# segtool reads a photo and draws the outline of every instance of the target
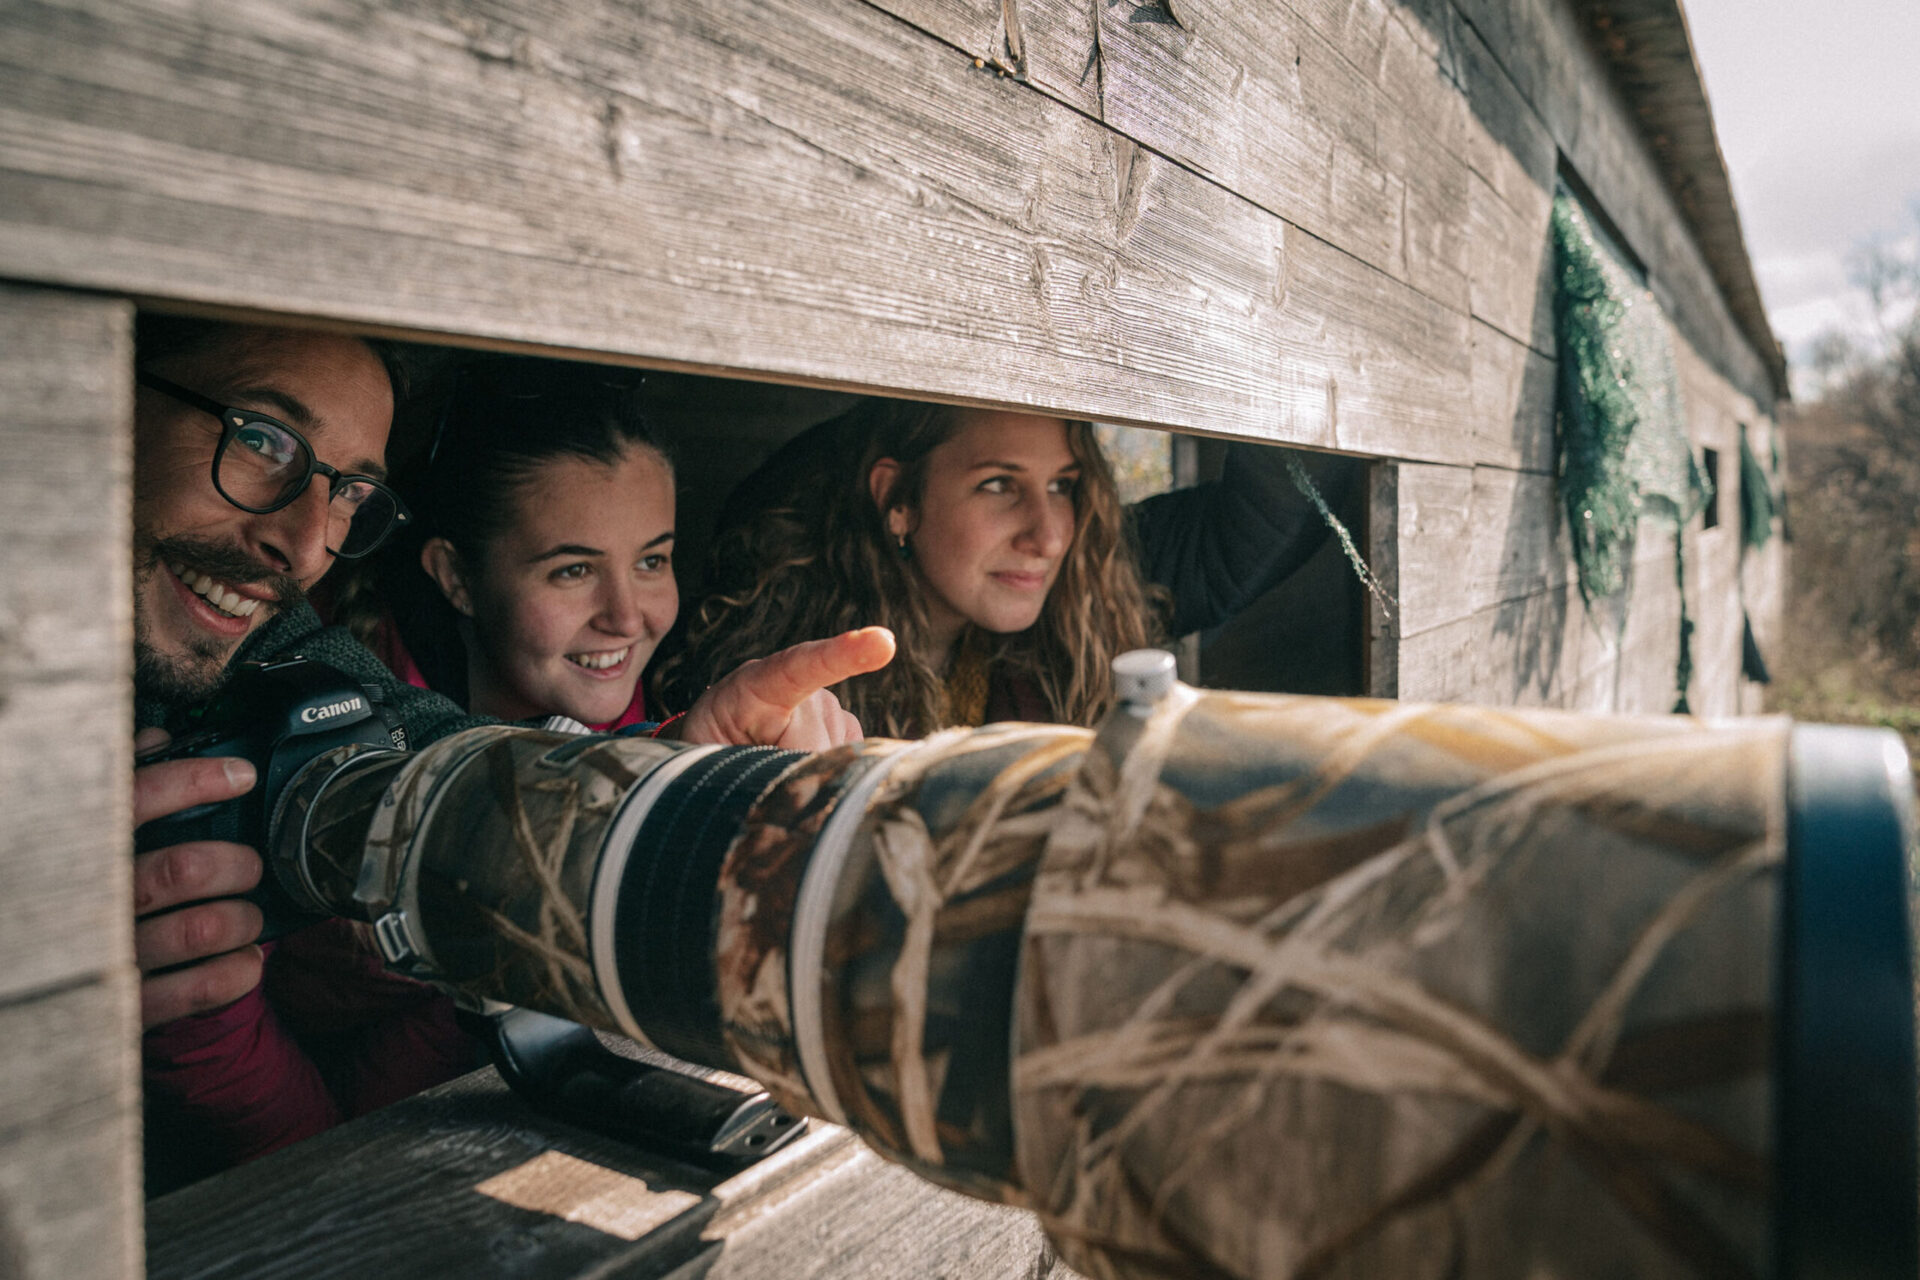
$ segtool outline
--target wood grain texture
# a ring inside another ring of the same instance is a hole
[[[1473,381],[1469,399],[1475,444],[1473,455],[1476,462],[1547,473],[1554,469],[1554,435],[1557,365],[1550,359],[1490,325],[1476,320],[1471,328]]]
[[[1470,169],[1510,206],[1520,211],[1551,194],[1558,164],[1558,147],[1549,124],[1516,83],[1488,45],[1482,33],[1452,2],[1439,6],[1443,11],[1434,20],[1444,26],[1455,79],[1469,107],[1463,147]]]
[[[1400,641],[1402,698],[1498,705],[1545,706],[1625,714],[1666,713],[1674,704],[1679,638],[1679,595],[1674,580],[1671,536],[1644,527],[1631,586],[1623,599],[1588,610],[1571,582],[1494,604]],[[1691,706],[1698,715],[1735,715],[1745,703],[1736,650],[1707,647],[1715,625],[1702,616],[1702,584],[1690,580],[1687,599],[1696,625]]]
[[[664,1271],[699,1251],[699,1229],[718,1205],[709,1194],[718,1179],[606,1138],[539,1120],[489,1071],[464,1078],[153,1202],[148,1211],[148,1275],[154,1280],[176,1276],[452,1276],[502,1274],[530,1277],[573,1276],[614,1261],[652,1260]],[[473,1190],[484,1181],[516,1169],[551,1150],[645,1181],[652,1189],[689,1191],[703,1197],[699,1205],[637,1243],[562,1218],[516,1207]]]
[[[0,1000],[121,969],[131,962],[130,803],[130,526],[131,310],[124,303],[28,289],[0,288],[0,813]]]
[[[1377,464],[1369,468],[1366,559],[1388,601],[1368,596],[1364,664],[1367,697],[1396,698],[1399,690],[1400,642],[1404,613],[1401,566],[1402,549],[1400,484],[1400,465]]]
[[[1021,73],[1033,86],[1087,110],[1143,147],[1203,175],[1456,311],[1469,307],[1469,175],[1464,155],[1466,101],[1453,81],[1446,41],[1381,0],[1332,14],[1329,5],[1274,5],[1254,10],[1210,0],[1092,5],[1099,26],[1088,24],[1085,7],[1023,6],[1028,56]],[[1012,5],[989,0],[887,0],[883,7],[984,59],[1001,56],[1004,24],[995,19]],[[1043,47],[1040,32],[1056,37]]]
[[[1737,320],[1695,233],[1695,225],[1672,188],[1606,60],[1592,46],[1575,6],[1552,0],[1455,0],[1462,49],[1470,49],[1476,37],[1544,124],[1553,141],[1648,268],[1650,286],[1689,339],[1723,375],[1757,400],[1770,401],[1785,388],[1777,385],[1770,357],[1755,346],[1771,346],[1750,332],[1753,324]],[[1716,262],[1724,261],[1732,248],[1723,235],[1713,241]],[[1728,264],[1721,273],[1751,271],[1741,254],[1738,270]]]
[[[975,1201],[937,1188],[852,1142],[831,1168],[792,1180],[771,1194],[742,1198],[731,1212],[722,1211],[709,1234],[718,1241],[710,1255],[683,1265],[669,1280],[893,1280],[897,1277],[963,1277],[967,1280],[1075,1280],[1075,1273],[1060,1262],[1030,1212]]]
[[[1473,469],[1401,463],[1396,468],[1397,517],[1376,521],[1376,541],[1390,535],[1396,543],[1395,557],[1399,576],[1397,632],[1403,641],[1448,621],[1470,615],[1473,605],[1455,571],[1472,551]]]
[[[1552,204],[1546,191],[1528,186],[1518,208],[1477,174],[1470,176],[1468,191],[1471,307],[1474,317],[1548,357],[1556,351],[1553,303],[1553,253],[1547,227]]]
[[[1508,420],[1514,452],[1532,448],[1525,471],[1490,465],[1470,469],[1404,462],[1397,469],[1398,516],[1375,526],[1375,537],[1396,540],[1402,609],[1395,631],[1406,642],[1399,684],[1403,695],[1495,701],[1510,697],[1587,709],[1663,710],[1672,705],[1679,602],[1673,591],[1672,540],[1654,523],[1643,523],[1635,557],[1636,586],[1625,606],[1630,629],[1652,626],[1661,638],[1619,640],[1610,616],[1581,631],[1566,620],[1586,612],[1564,589],[1573,578],[1561,504],[1552,478],[1555,362],[1478,319],[1475,323],[1475,422],[1482,431]],[[1740,647],[1744,620],[1753,617],[1758,635],[1774,639],[1785,585],[1785,551],[1778,539],[1756,553],[1742,547],[1738,530],[1738,448],[1743,425],[1771,458],[1772,421],[1748,393],[1727,380],[1676,325],[1672,338],[1689,438],[1696,456],[1707,446],[1721,452],[1721,526],[1704,531],[1697,516],[1688,535],[1687,600],[1694,627],[1691,705],[1704,715],[1758,711],[1758,689],[1743,676]]]
[[[1570,580],[1572,567],[1564,533],[1563,507],[1552,476],[1490,468],[1458,468],[1402,464],[1399,485],[1401,508],[1399,531],[1402,584],[1402,635],[1411,636],[1488,608],[1555,588]]]
[[[39,1277],[133,1277],[139,1271],[140,1197],[136,984],[131,955],[130,650],[131,307],[117,300],[0,286],[0,814],[0,1092],[0,1274]]]
[[[1422,121],[1395,101],[1339,48],[1283,5],[1257,10],[1207,0],[1177,4],[1178,21],[1141,21],[1139,6],[1104,6],[1100,36],[1103,117],[1111,127],[1200,172],[1455,311],[1467,309],[1467,175],[1463,164]],[[1440,82],[1442,73],[1432,59],[1413,57],[1394,67],[1403,82]]]
[[[11,9],[0,45],[11,71],[0,107],[0,164],[10,171],[0,209],[0,269],[181,300],[846,387],[873,388],[1352,448],[1425,460],[1535,467],[1541,438],[1501,439],[1509,424],[1474,397],[1509,374],[1517,358],[1460,338],[1467,314],[1546,355],[1542,227],[1557,134],[1579,127],[1591,67],[1560,50],[1545,19],[1505,22],[1501,55],[1560,60],[1516,83],[1476,27],[1436,0],[1403,9],[1384,0],[1305,0],[1256,23],[1200,6],[900,0],[881,10],[713,0],[703,7],[567,9],[412,0],[362,21],[339,0],[288,10],[248,7],[213,25],[164,7],[71,2]]]
[[[509,1275],[527,1280],[597,1276],[786,1280],[790,1277],[946,1274],[1024,1279],[1050,1275],[1051,1255],[1031,1217],[944,1192],[880,1160],[844,1131],[827,1127],[729,1181],[652,1156],[639,1148],[546,1119],[528,1110],[489,1069],[403,1102],[247,1166],[155,1201],[149,1212],[149,1277],[273,1276],[301,1280],[323,1277]],[[677,1218],[632,1242],[556,1214],[518,1207],[473,1190],[486,1180],[523,1167],[546,1152],[557,1152],[646,1183],[649,1190],[681,1190],[699,1198]]]
[[[1012,69],[1036,86],[1093,113],[1142,145],[1195,170],[1450,306],[1462,308],[1551,353],[1550,309],[1532,305],[1546,287],[1544,227],[1558,156],[1564,150],[1608,206],[1623,205],[1637,252],[1658,266],[1656,287],[1735,377],[1760,367],[1728,353],[1750,339],[1762,365],[1772,337],[1737,309],[1751,280],[1717,153],[1695,150],[1689,170],[1655,160],[1670,137],[1644,138],[1639,121],[1698,77],[1668,67],[1662,83],[1636,81],[1652,101],[1624,100],[1607,85],[1614,60],[1596,55],[1563,5],[1530,0],[1399,5],[1383,0],[1301,0],[1248,15],[1242,9],[1192,0],[1176,4],[1095,5],[1100,25],[1091,28],[1079,6],[1037,6],[1021,20],[1029,55]],[[990,0],[889,0],[885,8],[990,63],[1008,56],[1006,16],[1019,8]],[[1636,48],[1685,49],[1684,27],[1663,0],[1589,5],[1589,26],[1615,7],[1662,11],[1635,19]],[[1052,53],[1034,53],[1036,31],[1056,36]],[[1617,26],[1596,36],[1604,50],[1620,42]],[[1712,132],[1701,100],[1694,123]],[[1710,254],[1691,237],[1713,232]],[[1516,86],[1502,59],[1512,63],[1527,89]],[[1482,27],[1501,43],[1498,56],[1488,47]],[[1098,102],[1083,100],[1091,77]]]
[[[136,989],[130,969],[0,1008],[0,1167],[0,1275],[28,1280],[132,1280],[140,1274],[141,1223]]]
[[[215,21],[153,3],[131,7],[76,0],[6,12],[0,133],[0,271],[178,300],[815,383],[1053,409],[1099,417],[1455,461],[1465,448],[1469,379],[1466,316],[1013,80],[864,4],[715,0],[699,6],[472,7],[420,0],[368,13],[341,0],[236,9]]]
[[[1398,696],[1423,700],[1558,706],[1594,711],[1663,712],[1673,705],[1678,647],[1679,596],[1674,577],[1673,536],[1654,521],[1642,522],[1634,555],[1632,584],[1622,599],[1585,607],[1574,582],[1560,499],[1549,476],[1495,469],[1402,464],[1395,468],[1398,518],[1375,535],[1395,539],[1401,609],[1396,631]],[[1757,702],[1741,673],[1740,646],[1744,611],[1771,618],[1777,613],[1778,558],[1742,554],[1736,527],[1700,531],[1698,518],[1687,532],[1687,603],[1693,623],[1691,705],[1699,714],[1728,715],[1757,710]]]

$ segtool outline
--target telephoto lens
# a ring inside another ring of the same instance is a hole
[[[310,764],[279,803],[269,855],[316,909],[370,921],[390,962],[461,992],[620,1032],[682,1058],[756,1077],[788,1109],[850,1126],[880,1153],[954,1189],[1034,1210],[1069,1264],[1090,1277],[1916,1275],[1914,1010],[1906,860],[1912,842],[1911,783],[1897,737],[1873,730],[1196,691],[1175,681],[1169,656],[1143,650],[1118,660],[1119,705],[1096,731],[1026,724],[947,731],[917,743],[871,740],[817,755],[500,728],[469,730],[412,755],[342,748]]]

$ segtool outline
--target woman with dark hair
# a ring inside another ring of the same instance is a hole
[[[679,613],[674,573],[675,493],[671,463],[649,432],[636,394],[636,374],[549,360],[495,356],[458,371],[427,460],[399,483],[416,519],[377,568],[376,610],[361,591],[342,603],[350,625],[402,677],[446,693],[475,713],[513,720],[563,715],[597,729],[620,729],[652,720],[639,677]],[[719,676],[672,735],[713,742],[756,742],[767,736],[740,722],[734,664]],[[817,749],[859,736],[859,725],[823,690],[798,707],[773,742]]]
[[[840,694],[869,731],[912,737],[944,726],[1011,719],[1092,724],[1112,702],[1111,659],[1123,651],[1222,622],[1307,560],[1328,534],[1309,505],[1278,473],[1285,453],[1249,445],[1233,448],[1223,480],[1123,506],[1090,424],[1044,416],[874,400],[790,443],[739,488],[721,522],[710,587],[663,682],[670,690],[696,690],[719,672],[801,637],[879,623],[899,637],[900,653],[888,668],[852,679]],[[1304,462],[1318,484],[1336,496],[1354,481],[1360,464],[1321,454]]]
[[[399,675],[445,693],[475,713],[513,720],[561,714],[594,727],[619,728],[648,718],[638,676],[679,610],[672,564],[676,496],[671,464],[647,429],[630,375],[547,360],[492,357],[456,372],[428,460],[398,481],[416,519],[379,565],[378,597],[391,616],[391,626],[368,626],[375,616],[357,608],[352,624]]]

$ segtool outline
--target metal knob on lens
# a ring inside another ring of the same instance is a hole
[[[1130,658],[1136,691],[1097,732],[1031,724],[948,731],[917,743],[869,741],[818,755],[501,728],[470,730],[418,752],[323,756],[288,789],[269,855],[325,909],[372,922],[391,961],[463,992],[618,1031],[690,1060],[754,1076],[787,1108],[851,1126],[880,1152],[950,1187],[1036,1210],[1070,1265],[1092,1277],[1722,1274],[1915,1274],[1915,1072],[1905,864],[1912,800],[1896,738],[1874,730],[1797,729],[1785,720],[1702,721],[1197,691],[1170,680],[1160,661]]]

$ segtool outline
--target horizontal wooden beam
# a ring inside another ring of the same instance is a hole
[[[1380,10],[1381,21],[1330,37],[1285,3],[1251,8],[1221,0],[1065,7],[1017,0],[879,0],[880,6],[976,56],[1008,64],[1018,75],[1159,153],[1254,202],[1455,310],[1467,309],[1467,173],[1456,136],[1464,103],[1428,45]],[[1023,56],[1014,58],[1008,32],[1017,28]]]
[[[1437,460],[1470,461],[1468,317],[1043,93],[998,75],[885,13],[851,0],[716,0],[648,9],[613,3],[477,11],[449,0],[412,0],[371,11],[343,0],[185,11],[155,0],[10,5],[0,26],[0,275],[401,332],[592,353],[650,364],[1060,412]]]

